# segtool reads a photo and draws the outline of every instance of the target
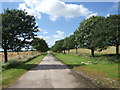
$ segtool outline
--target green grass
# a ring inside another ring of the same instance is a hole
[[[93,57],[95,58],[89,56],[88,54],[82,54],[78,56],[76,56],[72,54],[73,55],[69,54],[65,54],[65,55],[58,53],[53,53],[52,51],[52,53],[54,56],[65,64],[70,66],[75,70],[79,72],[80,72],[84,73],[89,76],[93,76],[91,77],[94,78],[100,81],[100,82],[104,82],[111,86],[116,87],[117,87],[118,83],[117,81],[120,77],[120,75],[117,73],[120,72],[118,68],[118,64],[120,64],[120,63],[115,63],[110,61],[115,60],[117,59],[113,56],[111,56],[107,55],[109,56],[103,55],[97,55],[97,57]],[[90,62],[88,61],[92,62],[96,62],[97,64],[81,65],[81,62]],[[113,83],[111,80],[115,81],[116,81],[114,86]],[[108,78],[110,79],[110,81],[107,79]],[[112,82],[112,84],[110,83]]]
[[[87,75],[87,76],[91,76],[89,77],[97,80],[96,81],[101,83],[105,85],[105,87],[110,88],[116,88],[120,87],[119,83],[120,83],[119,77],[120,79],[120,74],[117,72],[120,72],[119,68],[118,67],[118,63],[113,63],[109,64],[111,63],[107,63],[103,64],[105,63],[99,63],[101,64],[96,64],[86,65],[74,67],[74,70],[80,72],[81,72]]]
[[[29,70],[35,66],[40,63],[40,62],[44,57],[46,55],[41,55],[33,59],[29,60],[25,62],[21,62],[21,64],[19,61],[19,64],[13,67],[6,68],[2,73],[2,84],[3,88],[5,88],[9,86],[15,82],[19,77]]]
[[[81,62],[86,62],[84,63],[91,62],[95,63],[93,62],[98,63],[104,63],[102,64],[107,63],[114,63],[119,61],[120,59],[115,59],[117,58],[113,55],[104,55],[96,54],[96,57],[90,57],[90,55],[88,54],[82,54],[78,55],[70,54],[54,53],[52,52],[53,55],[55,55],[55,57],[59,59],[64,63],[68,65],[77,65],[75,66],[80,65],[81,65]]]
[[[74,55],[67,54],[65,55],[58,53],[51,53],[56,56],[55,57],[61,60],[64,64],[71,65],[81,65],[81,62],[88,62],[89,60],[83,58],[77,57]]]
[[[83,71],[87,70],[88,69],[90,70],[88,71],[93,70],[98,71],[98,74],[100,72],[104,73],[105,76],[109,78],[111,78],[117,80],[118,78],[119,77],[120,77],[118,74],[118,64],[117,63],[113,64],[107,64],[109,63],[105,64],[100,64],[102,63],[98,64],[94,64],[81,66],[77,67],[78,68],[77,71],[78,69],[82,71],[81,69],[85,69]]]

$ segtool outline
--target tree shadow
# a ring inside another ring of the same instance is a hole
[[[51,65],[45,64],[27,64],[23,63],[18,65],[13,66],[15,65],[11,66],[4,67],[5,70],[12,69],[19,69],[32,70],[56,70],[54,69],[58,70],[65,69],[70,69],[72,68],[66,65],[62,65],[50,64]]]
[[[62,69],[69,69],[71,68],[66,65],[59,65],[53,64],[49,65],[43,64],[41,65],[39,65],[31,69],[32,70],[50,70],[59,69],[57,70]]]

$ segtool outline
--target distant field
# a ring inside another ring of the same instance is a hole
[[[15,60],[16,59],[23,60],[24,58],[31,57],[32,54],[32,56],[40,53],[41,52],[35,51],[26,51],[24,52],[17,52],[19,53],[15,52],[8,52],[8,60]],[[4,53],[2,52],[0,52],[0,60],[4,61]]]
[[[95,54],[115,54],[116,52],[116,47],[112,46],[111,47],[107,47],[109,48],[100,52],[96,51],[95,50]],[[78,49],[78,53],[81,54],[85,53],[90,54],[92,52],[88,49],[86,49],[80,48],[82,49]],[[72,54],[75,54],[76,50],[75,52],[75,49],[74,49],[70,50],[71,55]],[[119,47],[120,49],[120,46]],[[66,50],[66,52],[67,52],[67,51]],[[119,52],[120,52],[120,51],[119,50]]]

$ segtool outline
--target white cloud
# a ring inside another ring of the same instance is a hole
[[[52,37],[60,39],[64,38],[64,32],[62,31],[58,31],[60,30],[56,31],[57,35],[53,35]]]
[[[47,34],[48,33],[46,29],[45,31],[44,29],[43,34]]]
[[[41,18],[41,14],[34,9],[30,8],[27,7],[27,3],[20,3],[18,9],[25,10],[29,15],[33,15],[39,19]],[[29,1],[31,0],[27,0],[25,1]],[[31,4],[32,4],[32,3],[31,2]]]
[[[59,30],[55,32],[57,33],[57,35],[53,35],[48,37],[49,36],[45,36],[39,35],[35,37],[42,38],[47,42],[49,47],[53,46],[56,40],[59,40],[64,38],[65,36],[64,37],[64,32]]]
[[[93,16],[97,16],[99,14],[97,13],[94,13],[90,14],[85,18],[88,19]]]
[[[87,9],[87,8],[82,5],[70,4],[66,4],[66,3],[59,0],[24,0],[24,3],[20,3],[19,5],[19,9],[25,10],[24,9],[28,12],[28,14],[32,15],[31,14],[39,18],[41,18],[41,13],[44,13],[49,15],[50,20],[54,21],[58,19],[59,17],[72,18],[80,16],[86,16],[90,14],[91,13],[93,13]]]

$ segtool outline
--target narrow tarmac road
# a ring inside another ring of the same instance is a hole
[[[87,86],[81,82],[76,79],[71,73],[71,70],[65,65],[55,58],[52,54],[48,53],[48,55],[44,57],[43,61],[37,66],[22,76],[20,78],[17,82],[10,87],[11,88],[85,88],[89,86]]]

